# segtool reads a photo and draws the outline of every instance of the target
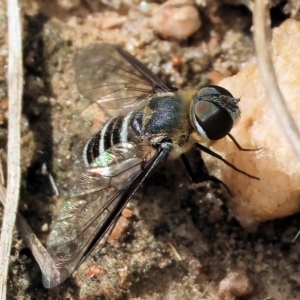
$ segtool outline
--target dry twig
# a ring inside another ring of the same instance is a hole
[[[20,171],[20,131],[21,105],[23,90],[23,71],[21,27],[19,6],[17,0],[9,0],[7,3],[8,27],[8,44],[9,48],[8,69],[8,95],[9,99],[8,150],[8,166],[7,189],[7,195],[2,227],[0,245],[0,299],[6,299],[6,286],[13,230],[16,217],[19,197],[20,181],[21,172]]]
[[[49,261],[52,259],[47,258],[48,254],[47,251],[33,232],[32,230],[26,221],[20,213],[18,213],[17,216],[16,224],[18,231],[22,237],[24,241],[28,247],[32,252],[43,273],[47,274],[48,271],[49,273],[49,268],[51,271],[51,265],[50,267],[45,265],[45,260]],[[2,180],[0,183],[0,200],[4,207],[6,206],[6,190],[4,186]],[[0,172],[2,169],[0,164],[0,166]]]

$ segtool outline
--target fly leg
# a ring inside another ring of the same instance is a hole
[[[223,185],[229,193],[231,195],[232,195],[227,185],[219,179],[214,176],[209,174],[206,166],[201,156],[201,152],[198,153],[200,153],[200,157],[199,162],[197,165],[197,170],[198,171],[194,172],[189,162],[184,154],[181,154],[181,158],[188,173],[193,183],[199,183],[207,181],[209,181]]]
[[[264,147],[256,148],[257,149],[247,148],[243,148],[237,141],[230,133],[228,133],[228,137],[232,140],[236,147],[241,151],[258,151],[264,149]]]
[[[208,154],[220,160],[224,163],[230,167],[234,170],[249,177],[250,178],[258,180],[260,180],[259,178],[243,171],[232,164],[230,163],[220,155],[216,153],[208,148],[200,144],[196,143],[195,146],[197,149],[203,151]]]

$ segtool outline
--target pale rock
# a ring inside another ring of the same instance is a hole
[[[260,178],[260,180],[255,180],[237,172],[220,162],[222,179],[228,186],[233,194],[229,204],[234,215],[243,226],[249,230],[255,230],[257,225],[261,222],[294,214],[300,210],[300,159],[293,150],[282,130],[271,106],[267,98],[260,74],[256,65],[242,71],[233,77],[224,79],[220,84],[231,92],[235,97],[240,98],[241,118],[231,132],[243,148],[256,148],[263,147],[263,149],[255,152],[249,152],[239,151],[230,139],[226,138],[215,143],[213,148],[221,153],[230,162],[244,171]],[[273,39],[272,43],[273,59],[280,90],[283,94],[292,115],[300,129],[300,72],[300,21],[289,20],[273,30]]]

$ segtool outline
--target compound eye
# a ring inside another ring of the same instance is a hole
[[[216,95],[221,95],[228,96],[232,98],[233,98],[232,94],[229,91],[222,87],[213,85],[211,85],[204,87],[199,90],[196,95],[197,98],[200,99],[205,96]]]
[[[211,140],[216,140],[220,139],[224,137],[229,133],[233,126],[233,120],[229,113],[223,108],[219,106],[214,103],[206,101],[199,101],[195,106],[195,113],[196,119],[199,125],[203,130],[208,138]]]

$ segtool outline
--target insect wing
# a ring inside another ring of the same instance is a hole
[[[46,268],[50,271],[42,275],[44,286],[50,288],[59,284],[67,278],[76,268],[81,262],[84,255],[96,236],[99,235],[99,230],[103,232],[99,238],[101,239],[114,223],[126,203],[117,211],[115,209],[127,188],[134,182],[136,177],[142,172],[142,159],[136,157],[136,149],[134,145],[130,143],[121,143],[106,151],[94,160],[93,164],[83,172],[77,180],[70,198],[64,204],[57,219],[54,222],[48,240],[47,248],[50,258],[44,263],[50,265]],[[112,221],[107,225],[106,220],[112,217]]]
[[[148,97],[158,92],[167,92],[176,91],[177,88],[169,87],[141,62],[119,46],[103,43],[99,44],[93,44],[78,51],[74,59],[75,75],[75,79],[80,93],[89,100],[96,102],[105,109],[112,110],[121,110],[121,115],[129,111],[143,107],[148,100]]]

